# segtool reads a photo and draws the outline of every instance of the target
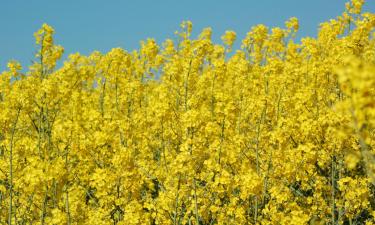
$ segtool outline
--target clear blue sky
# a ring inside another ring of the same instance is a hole
[[[242,39],[252,26],[262,23],[268,26],[283,26],[285,20],[293,16],[297,17],[300,21],[300,29],[298,37],[309,36],[315,36],[319,23],[323,22],[340,14],[344,9],[345,0],[223,0],[192,0],[186,1],[168,0],[20,0],[0,0],[0,71],[5,70],[8,60],[12,59],[19,60],[24,67],[29,66],[35,52],[35,47],[33,33],[45,22],[53,26],[56,31],[56,42],[65,48],[64,58],[71,53],[79,52],[83,54],[88,54],[94,50],[106,52],[115,47],[121,47],[129,51],[139,48],[139,41],[151,37],[160,43],[167,38],[174,38],[174,33],[179,27],[180,22],[184,20],[191,20],[193,24],[193,35],[197,35],[204,27],[211,27],[213,31],[213,37],[215,41],[220,42],[220,36],[228,29],[236,31],[239,39]],[[375,0],[367,0],[365,11],[375,12]]]

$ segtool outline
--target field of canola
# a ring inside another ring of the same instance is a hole
[[[59,68],[56,62],[62,57],[64,48],[54,43],[54,29],[45,23],[35,34],[37,48],[34,62],[25,72],[17,61],[9,61],[7,70],[0,74],[0,224],[69,224],[111,225],[144,224],[202,225],[221,224],[316,224],[375,224],[375,14],[361,11],[363,0],[353,0],[346,4],[346,10],[337,18],[321,24],[316,38],[306,37],[298,41],[295,37],[299,27],[297,18],[289,19],[282,28],[259,25],[252,27],[243,40],[236,40],[236,33],[228,30],[222,37],[223,44],[212,43],[210,28],[205,28],[196,39],[191,36],[192,22],[184,21],[174,40],[167,39],[160,47],[153,38],[143,41],[139,50],[131,52],[116,47],[107,53],[94,52],[87,56],[72,53]],[[232,48],[235,41],[242,41],[239,49]]]

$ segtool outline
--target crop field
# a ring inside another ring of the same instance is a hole
[[[363,0],[353,0],[346,4],[346,10],[336,18],[321,24],[316,37],[296,38],[299,27],[298,19],[292,16],[282,27],[253,26],[243,40],[236,40],[237,34],[229,29],[221,36],[222,43],[213,43],[211,28],[204,28],[196,38],[192,36],[193,23],[189,21],[183,21],[174,39],[167,39],[160,45],[153,39],[142,40],[140,49],[130,52],[119,47],[105,53],[95,51],[88,55],[72,54],[61,64],[64,48],[54,41],[59,34],[49,24],[43,24],[34,34],[37,47],[32,65],[23,68],[19,62],[10,60],[7,69],[0,74],[0,225],[15,225],[38,224],[42,225],[77,224],[99,225],[156,224],[189,225],[234,224],[317,225],[322,224],[375,225],[375,14],[361,11]],[[234,42],[242,43],[236,48]]]

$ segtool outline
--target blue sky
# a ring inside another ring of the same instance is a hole
[[[52,25],[56,31],[56,43],[62,45],[65,49],[64,59],[69,54],[77,52],[88,54],[95,50],[106,52],[115,47],[121,47],[129,51],[139,48],[139,41],[151,37],[160,43],[167,38],[174,38],[174,31],[178,30],[180,22],[184,20],[191,20],[193,24],[193,35],[195,36],[205,27],[211,27],[213,31],[213,37],[216,42],[220,43],[220,36],[228,29],[236,31],[238,35],[238,39],[242,39],[252,26],[262,23],[268,26],[283,26],[285,20],[293,16],[297,17],[300,22],[300,29],[298,37],[309,36],[315,36],[319,23],[340,15],[344,8],[345,0],[230,0],[192,0],[186,1],[168,0],[50,0],[0,0],[0,71],[5,70],[7,62],[11,59],[19,60],[24,67],[28,67],[34,58],[35,48],[33,33],[44,23]],[[375,0],[367,0],[365,11],[375,12]]]

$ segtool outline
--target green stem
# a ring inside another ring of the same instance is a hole
[[[13,192],[13,149],[14,145],[13,144],[16,127],[16,126],[18,122],[19,116],[21,109],[20,107],[17,112],[16,118],[13,124],[12,130],[11,132],[10,151],[9,163],[10,177],[10,194],[9,207],[8,224],[11,225],[12,223],[12,210]]]

